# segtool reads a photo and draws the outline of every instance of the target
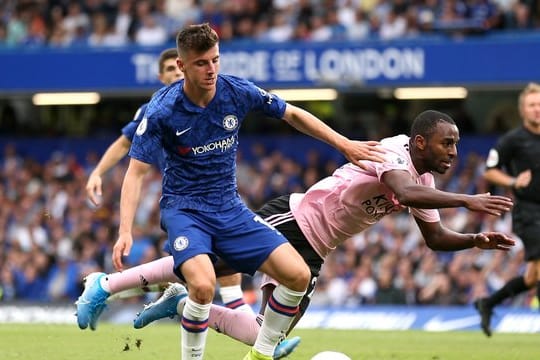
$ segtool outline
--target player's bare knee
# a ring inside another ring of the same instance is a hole
[[[284,283],[283,284],[292,290],[297,291],[305,291],[308,287],[311,276],[309,268],[305,263],[300,263],[302,264],[298,264],[294,270],[290,272],[287,281],[288,284]]]
[[[191,299],[200,304],[206,304],[212,302],[214,295],[215,287],[210,283],[206,284],[199,284],[188,286],[189,290],[189,295]]]

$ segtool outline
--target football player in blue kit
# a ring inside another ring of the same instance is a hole
[[[93,205],[97,206],[101,205],[102,188],[102,176],[119,162],[123,158],[127,155],[133,140],[137,128],[144,116],[148,103],[145,103],[138,108],[132,121],[126,124],[121,130],[122,134],[111,144],[105,152],[95,168],[91,173],[86,184],[86,190],[88,198]],[[219,293],[225,306],[231,308],[249,312],[253,311],[251,307],[244,302],[241,286],[242,277],[240,273],[221,276],[217,278],[219,285]],[[158,63],[158,78],[160,82],[167,86],[183,78],[183,74],[178,67],[177,63],[178,53],[176,48],[169,48],[162,51],[159,56]],[[161,171],[164,167],[163,152],[160,150],[155,156],[153,162]],[[128,290],[125,294],[119,293],[116,297],[128,296],[134,292]],[[92,283],[85,279],[85,287],[91,287]],[[78,316],[81,321],[82,327],[86,327],[86,321]],[[165,288],[167,283],[159,286]],[[92,329],[96,328],[90,324]]]
[[[168,236],[168,250],[174,257],[174,272],[186,282],[190,291],[181,316],[181,347],[182,359],[203,359],[208,327],[208,318],[216,281],[213,263],[218,256],[239,272],[251,274],[258,270],[277,280],[280,284],[274,291],[266,306],[265,317],[256,341],[244,359],[271,360],[276,345],[286,332],[298,310],[298,306],[308,286],[310,271],[303,259],[277,230],[249,210],[238,195],[235,170],[239,128],[249,111],[258,111],[269,117],[283,119],[297,129],[336,147],[350,162],[357,163],[363,159],[382,162],[377,142],[353,141],[337,133],[314,116],[257,87],[251,82],[233,76],[219,75],[219,38],[208,24],[186,26],[177,36],[178,64],[184,75],[184,79],[160,90],[152,97],[143,119],[137,129],[129,154],[131,158],[121,191],[119,237],[113,249],[113,264],[117,270],[123,271],[122,256],[128,255],[133,241],[131,231],[144,177],[151,165],[153,152],[163,150],[165,163],[160,204],[162,225]]]

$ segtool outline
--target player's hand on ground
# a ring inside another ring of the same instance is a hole
[[[485,193],[483,194],[478,194],[468,197],[465,207],[472,211],[484,212],[492,215],[499,216],[508,211],[513,207],[513,203],[511,199],[505,196],[493,195],[489,193]]]
[[[384,162],[385,160],[382,155],[386,151],[380,147],[380,142],[376,141],[361,141],[349,140],[342,151],[347,160],[356,165],[364,169],[366,167],[362,164],[361,160],[368,160],[378,162]]]
[[[515,245],[515,240],[502,233],[496,232],[483,232],[481,233],[475,234],[473,240],[476,247],[483,249],[492,249],[508,251]]]
[[[87,196],[93,205],[97,206],[101,206],[102,186],[102,181],[101,176],[96,174],[92,173],[89,178],[86,185],[86,190]]]
[[[113,264],[114,268],[118,271],[122,271],[123,269],[122,256],[128,256],[130,252],[133,243],[133,239],[131,233],[123,233],[119,235],[119,236],[113,248],[112,259]]]

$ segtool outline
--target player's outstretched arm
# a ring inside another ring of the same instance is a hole
[[[90,175],[86,185],[86,190],[88,198],[94,205],[99,206],[100,204],[100,199],[102,195],[102,175],[104,174],[119,162],[128,152],[131,145],[130,140],[123,135],[121,135],[110,145]]]
[[[284,115],[284,120],[301,132],[323,141],[329,144],[338,150],[352,163],[362,167],[361,160],[367,160],[381,162],[385,161],[382,155],[385,151],[377,145],[380,143],[376,141],[357,141],[351,140],[344,136],[338,133],[312,114],[302,109],[292,105],[288,104]]]
[[[454,193],[442,191],[431,187],[415,183],[408,172],[403,170],[392,170],[383,174],[382,180],[394,193],[401,205],[417,208],[434,209],[456,207],[465,207],[470,210],[487,213],[493,215],[499,216],[503,213],[508,211],[512,208],[513,204],[512,200],[507,197],[490,195],[489,193],[483,194],[473,195]]]
[[[122,256],[129,255],[133,240],[131,234],[136,211],[139,202],[142,185],[144,177],[151,167],[151,165],[133,158],[131,159],[123,181],[120,200],[120,214],[119,235],[118,239],[113,248],[112,261],[114,266],[117,271],[123,271]]]
[[[477,247],[483,249],[488,249],[508,251],[515,245],[515,241],[503,233],[495,232],[484,232],[473,234],[464,234],[455,232],[441,225],[441,222],[427,222],[415,217],[416,222],[420,229],[427,245],[430,249],[438,251],[453,251]]]

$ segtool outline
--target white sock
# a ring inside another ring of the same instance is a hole
[[[269,356],[273,356],[274,349],[281,338],[285,336],[294,318],[298,311],[298,307],[305,293],[291,290],[282,285],[278,285],[274,290],[272,295],[269,300],[265,310],[264,320],[256,340],[254,347],[259,353]]]
[[[245,303],[243,297],[243,292],[240,285],[234,285],[232,286],[220,287],[219,290],[220,295],[225,306],[226,307],[231,309],[238,310],[250,313],[254,313],[252,307]]]
[[[211,304],[199,304],[188,298],[187,299],[183,310],[181,324],[182,324],[181,333],[181,349],[182,359],[201,359],[203,358],[208,330],[208,320]]]
[[[176,306],[177,312],[177,314],[181,316],[183,315],[183,310],[185,306],[187,299],[189,299],[189,297],[185,296],[187,297],[185,297],[177,303],[177,308]]]

